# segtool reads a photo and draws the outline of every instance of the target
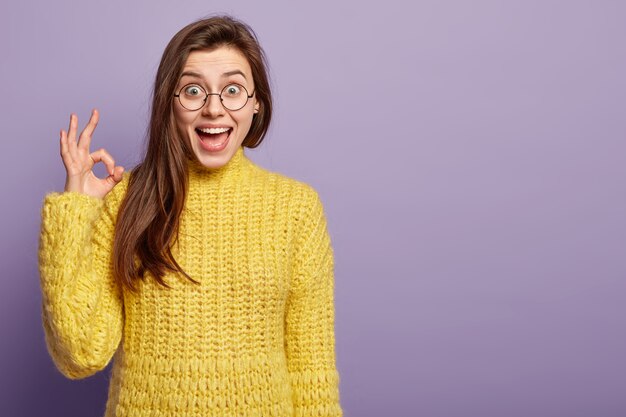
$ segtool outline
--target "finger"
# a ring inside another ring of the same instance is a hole
[[[103,162],[105,165],[109,174],[109,175],[113,175],[115,166],[114,160],[111,156],[105,149],[102,148],[90,154],[90,156],[94,162],[94,164],[98,162]]]
[[[61,151],[61,155],[67,168],[76,158],[76,153],[70,144],[68,139],[68,135],[66,131],[62,129],[60,135]]]
[[[116,166],[112,175],[109,175],[105,180],[111,188],[112,188],[122,180],[124,168],[121,166]]]
[[[63,129],[60,132],[60,153],[63,158],[65,155],[69,155],[69,148],[67,142],[67,138]]]
[[[91,140],[91,137],[96,127],[99,120],[99,113],[97,109],[93,109],[90,119],[86,127],[81,133],[78,144],[78,147],[88,152]]]
[[[67,134],[66,135],[66,141],[68,145],[69,152],[73,159],[78,159],[78,156],[76,140],[75,138],[77,121],[77,116],[72,113],[70,116],[70,122]]]
[[[70,122],[68,130],[68,139],[71,147],[72,143],[76,144],[76,136],[77,124],[78,120],[76,115],[72,113],[70,116]]]
[[[117,183],[121,181],[123,177],[124,168],[121,166],[116,166],[114,170],[114,173],[112,177],[111,177],[115,183]]]

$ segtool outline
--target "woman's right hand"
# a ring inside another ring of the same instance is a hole
[[[71,114],[69,129],[67,133],[62,129],[60,133],[61,139],[61,156],[67,172],[65,191],[73,191],[95,197],[102,198],[117,184],[121,181],[124,168],[120,166],[115,166],[115,162],[109,153],[103,148],[90,153],[89,149],[91,138],[99,119],[98,110],[94,109],[87,125],[80,135],[77,143],[76,135],[78,122],[76,114]],[[109,176],[103,179],[99,178],[93,173],[92,168],[98,162],[104,162]]]

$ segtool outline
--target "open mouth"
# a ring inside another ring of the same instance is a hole
[[[227,143],[231,132],[232,132],[232,128],[224,128],[200,129],[196,128],[195,131],[199,138],[204,148],[210,151],[217,151],[223,149]]]

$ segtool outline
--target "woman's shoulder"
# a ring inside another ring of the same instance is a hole
[[[259,172],[261,173],[260,177],[267,182],[266,186],[288,199],[293,203],[302,202],[306,203],[315,200],[319,198],[317,190],[308,182],[304,180],[296,178],[280,172],[268,170],[262,167]]]

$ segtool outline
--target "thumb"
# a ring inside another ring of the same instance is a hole
[[[115,166],[113,172],[113,174],[108,176],[106,179],[107,184],[112,188],[118,183],[122,180],[123,176],[124,168],[121,166]]]

